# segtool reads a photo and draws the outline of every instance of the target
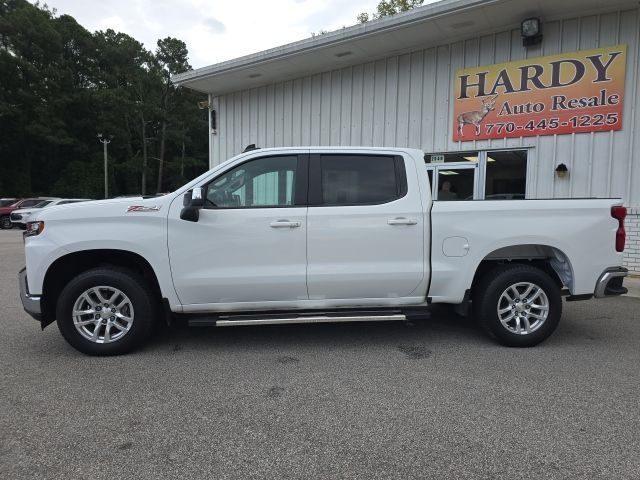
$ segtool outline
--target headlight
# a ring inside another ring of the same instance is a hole
[[[44,229],[44,225],[45,227],[44,221],[37,221],[33,222],[28,222],[26,226],[26,229],[24,233],[25,237],[36,236],[40,234]]]

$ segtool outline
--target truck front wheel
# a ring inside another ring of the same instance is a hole
[[[0,229],[10,229],[13,227],[10,217],[11,216],[6,215],[0,217]]]
[[[89,355],[115,355],[127,353],[140,346],[149,336],[153,322],[153,302],[145,281],[142,277],[128,270],[112,268],[96,268],[82,273],[70,281],[62,291],[57,304],[56,315],[59,330],[68,343],[78,350]]]
[[[556,328],[561,317],[562,305],[559,287],[547,273],[530,265],[512,264],[498,267],[487,273],[478,284],[473,293],[473,303],[476,316],[485,329],[504,345],[514,347],[528,347],[536,345],[550,336]]]

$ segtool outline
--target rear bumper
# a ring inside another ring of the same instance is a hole
[[[29,294],[27,281],[26,268],[23,268],[19,273],[19,281],[20,297],[24,310],[36,320],[40,321],[42,317],[41,306],[41,297],[39,296]]]
[[[628,269],[621,267],[613,267],[604,271],[599,278],[596,284],[594,295],[597,298],[601,298],[609,296],[614,296],[624,294],[628,291],[622,284],[624,278],[628,273]]]

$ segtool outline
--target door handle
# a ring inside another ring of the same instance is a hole
[[[417,220],[413,219],[408,219],[404,217],[398,217],[393,219],[389,219],[387,223],[390,225],[415,225],[418,223]]]
[[[278,221],[274,221],[270,223],[270,227],[275,228],[296,228],[301,226],[301,223],[297,221],[279,220]]]

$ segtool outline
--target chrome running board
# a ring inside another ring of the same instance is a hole
[[[344,316],[340,315],[330,316],[326,315],[310,316],[301,316],[293,318],[268,318],[258,319],[216,320],[215,326],[236,326],[259,325],[294,324],[315,323],[327,323],[350,322],[392,321],[405,321],[407,317],[403,314],[391,314],[389,315],[365,315],[367,316],[352,315]]]

